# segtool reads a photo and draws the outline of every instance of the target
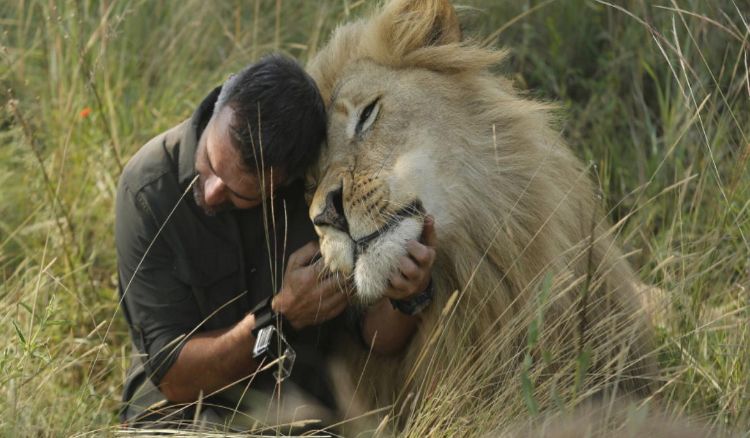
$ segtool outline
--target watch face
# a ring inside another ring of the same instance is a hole
[[[284,336],[277,332],[276,327],[272,325],[268,325],[259,329],[256,336],[256,341],[253,350],[253,358],[256,359],[260,358],[267,359],[269,364],[273,361],[278,361],[278,364],[274,365],[275,371],[272,373],[279,383],[290,376],[296,357],[296,352],[286,340]]]
[[[256,336],[256,340],[255,344],[253,348],[253,358],[257,358],[264,355],[269,349],[272,343],[273,335],[275,331],[275,327],[270,325],[260,329]]]

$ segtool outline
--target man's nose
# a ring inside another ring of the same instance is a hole
[[[313,224],[317,226],[330,226],[344,232],[348,232],[348,224],[344,213],[342,192],[342,187],[338,187],[338,188],[329,192],[326,197],[324,210],[313,219]]]
[[[212,174],[205,182],[204,190],[205,202],[207,206],[218,206],[224,202],[226,194],[225,186],[222,180]]]

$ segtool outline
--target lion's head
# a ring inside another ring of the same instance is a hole
[[[462,291],[455,313],[462,326],[447,326],[442,336],[464,346],[502,333],[505,350],[498,355],[506,359],[517,354],[518,339],[525,331],[532,299],[546,275],[552,274],[555,293],[546,311],[559,325],[550,324],[556,339],[575,335],[576,292],[585,286],[592,298],[586,310],[591,327],[602,323],[634,335],[637,341],[628,345],[641,373],[645,368],[640,360],[648,343],[633,294],[634,276],[612,239],[584,166],[576,159],[553,127],[549,105],[522,98],[508,82],[489,69],[503,58],[503,53],[464,40],[455,11],[447,0],[391,0],[372,17],[339,27],[307,68],[319,86],[328,109],[328,140],[311,175],[317,185],[309,211],[320,238],[322,254],[328,269],[353,276],[358,296],[365,304],[380,297],[398,258],[405,253],[405,241],[419,237],[425,213],[434,215],[439,241],[433,275],[438,301],[425,314],[422,330],[430,331],[451,291]],[[604,362],[622,350],[622,345],[607,344],[593,360]],[[404,356],[407,369],[426,338],[417,336]],[[579,343],[569,338],[566,348]]]
[[[364,33],[357,25],[340,29],[329,48],[313,63],[312,72],[316,76],[329,107],[328,143],[320,162],[318,188],[311,204],[310,213],[321,239],[321,250],[327,266],[332,270],[354,275],[358,297],[365,302],[378,298],[398,257],[405,253],[404,243],[420,235],[424,212],[433,215],[442,229],[450,227],[467,212],[461,201],[495,203],[490,190],[482,200],[467,192],[473,183],[471,173],[489,174],[495,162],[483,162],[479,168],[466,161],[467,153],[477,134],[491,134],[492,125],[476,119],[477,107],[466,106],[462,115],[455,110],[466,105],[468,88],[457,86],[456,81],[467,59],[434,59],[441,47],[457,47],[462,36],[451,5],[408,4],[391,6],[377,22],[368,24],[389,44],[368,46],[360,39]],[[499,59],[498,54],[486,52],[486,58],[470,60],[475,70]],[[397,16],[408,17],[422,27],[406,27],[392,20]],[[436,8],[427,12],[436,21],[420,20],[421,6]]]
[[[450,244],[474,236],[479,240],[471,243],[486,247],[515,237],[499,235],[519,224],[522,228],[516,238],[529,238],[545,218],[541,217],[575,184],[580,184],[580,168],[548,126],[545,105],[519,99],[507,82],[491,74],[487,68],[501,60],[503,53],[464,44],[454,8],[446,1],[391,1],[375,19],[343,26],[311,64],[310,71],[317,80],[329,110],[328,142],[317,170],[317,188],[309,211],[321,239],[321,250],[328,268],[354,276],[358,296],[366,302],[379,297],[398,257],[405,253],[404,243],[419,236],[424,212],[434,216],[443,242]],[[531,176],[543,172],[557,173],[575,172],[560,179],[540,178],[531,182]]]

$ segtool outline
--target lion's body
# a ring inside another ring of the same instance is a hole
[[[457,378],[470,379],[479,391],[470,397],[521,391],[521,372],[528,372],[537,396],[557,384],[557,391],[570,395],[581,388],[611,388],[617,381],[626,392],[643,391],[655,369],[650,354],[650,334],[633,285],[638,284],[601,212],[588,170],[573,156],[553,126],[548,105],[521,98],[506,81],[488,70],[502,58],[502,53],[461,42],[455,12],[446,1],[391,1],[374,17],[340,27],[308,67],[329,106],[329,140],[317,170],[318,188],[311,205],[311,217],[319,216],[332,189],[343,191],[343,210],[350,225],[346,232],[318,226],[323,256],[330,269],[353,275],[364,302],[376,300],[395,258],[403,254],[403,241],[419,236],[421,221],[407,217],[366,251],[358,254],[353,241],[380,228],[402,207],[416,198],[435,219],[439,240],[433,274],[435,296],[407,350],[393,359],[370,355],[356,343],[347,346],[352,381],[343,386],[358,394],[340,393],[342,409],[350,416],[417,394],[423,403],[444,384],[457,385]],[[575,385],[576,366],[589,362],[586,380]],[[361,128],[364,109],[373,102],[377,114]],[[539,336],[528,341],[529,326],[539,327]]]

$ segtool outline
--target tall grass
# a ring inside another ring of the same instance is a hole
[[[149,138],[185,119],[204,95],[230,73],[270,50],[281,50],[305,62],[336,24],[369,10],[375,2],[263,0],[218,3],[193,0],[178,2],[125,2],[20,0],[0,3],[0,91],[3,107],[0,117],[0,394],[0,435],[61,435],[109,429],[114,425],[130,348],[126,325],[118,310],[113,232],[113,205],[116,182],[125,161]],[[561,103],[565,110],[563,133],[579,156],[594,165],[612,221],[624,223],[621,238],[645,282],[664,291],[655,301],[662,368],[661,403],[671,410],[743,430],[750,429],[750,176],[750,80],[748,76],[750,4],[740,0],[650,2],[635,0],[616,2],[569,0],[531,2],[467,0],[462,8],[468,34],[511,48],[511,62],[499,68],[533,97]],[[461,392],[445,395],[443,406],[428,405],[410,429],[416,435],[429,429]],[[522,398],[511,397],[509,412],[529,412]],[[468,419],[474,414],[450,413]]]

